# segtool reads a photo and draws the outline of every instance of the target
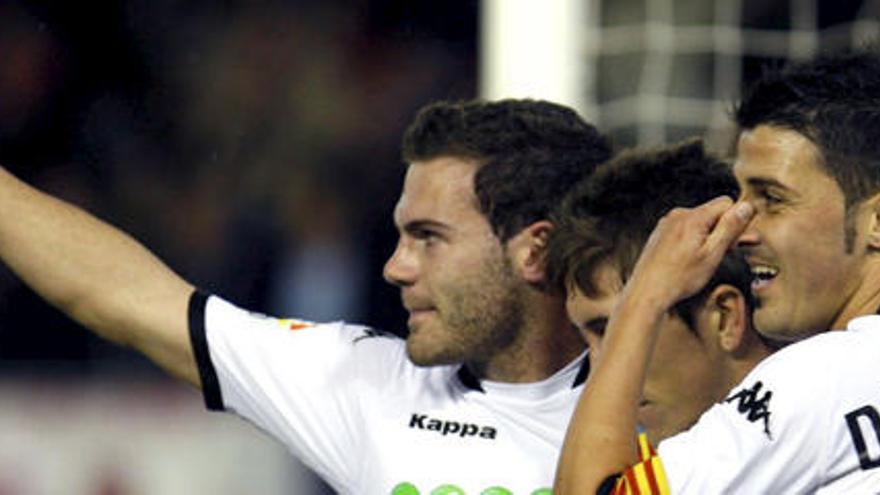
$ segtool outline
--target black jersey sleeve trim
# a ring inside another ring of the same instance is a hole
[[[597,495],[611,495],[614,491],[617,481],[621,474],[616,474],[606,478],[603,482],[598,488],[596,492]]]
[[[589,374],[591,366],[591,357],[589,351],[586,357],[585,356],[573,383],[571,388],[575,388],[583,384],[586,380]]]
[[[200,377],[205,405],[208,410],[216,411],[224,409],[221,391],[215,368],[211,360],[206,334],[205,319],[205,313],[208,295],[196,289],[190,297],[188,309],[188,317],[190,338]]]

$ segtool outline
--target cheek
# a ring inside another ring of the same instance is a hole
[[[456,250],[447,250],[447,251],[426,257],[422,268],[422,279],[437,295],[441,295],[445,292],[452,291],[459,287],[468,285],[485,266],[484,260],[474,256],[466,256]]]
[[[671,393],[679,395],[687,395],[700,389],[698,382],[706,376],[707,371],[703,365],[704,360],[704,349],[694,335],[687,330],[678,328],[674,329],[663,329],[658,339],[649,367],[647,380],[665,388]]]
[[[834,278],[841,272],[840,260],[846,257],[846,245],[842,218],[830,218],[826,215],[816,215],[812,222],[803,222],[786,231],[780,231],[776,237],[778,242],[783,265],[792,263],[786,272],[786,276],[805,279],[809,285],[816,289],[820,289],[829,284],[821,282],[829,278]]]
[[[827,212],[805,212],[797,215],[773,216],[762,218],[755,226],[760,233],[762,248],[757,252],[771,256],[773,261],[781,267],[785,278],[794,279],[812,276],[829,261],[839,257],[844,251],[845,243],[841,217]]]
[[[512,297],[511,276],[504,268],[501,260],[493,258],[476,259],[472,257],[468,262],[459,264],[453,263],[446,264],[435,271],[431,285],[434,299],[445,319],[479,320],[490,316],[504,306],[505,299]]]

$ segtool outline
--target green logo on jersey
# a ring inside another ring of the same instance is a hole
[[[449,484],[445,484],[434,489],[425,495],[467,495],[462,489],[454,485]],[[421,492],[411,483],[403,482],[393,488],[390,495],[421,495]],[[502,487],[494,486],[481,491],[479,495],[514,495],[512,491]],[[529,495],[552,495],[552,490],[549,488],[542,488],[534,491]]]
[[[410,483],[405,482],[399,484],[393,488],[390,495],[420,495],[420,493],[416,487]]]
[[[466,495],[463,490],[453,485],[443,485],[438,487],[431,491],[431,495]]]

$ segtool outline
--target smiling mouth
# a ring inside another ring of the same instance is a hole
[[[751,265],[752,282],[751,287],[753,291],[759,291],[768,285],[772,280],[776,278],[779,272],[778,268],[773,267],[766,265]]]

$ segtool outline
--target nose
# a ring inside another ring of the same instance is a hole
[[[415,281],[417,273],[417,265],[410,251],[401,239],[397,244],[395,250],[386,262],[384,266],[383,273],[384,279],[389,283],[400,287],[412,285]]]
[[[744,230],[737,239],[735,243],[736,247],[746,247],[758,245],[760,242],[760,234],[757,228],[758,213],[751,220]]]

